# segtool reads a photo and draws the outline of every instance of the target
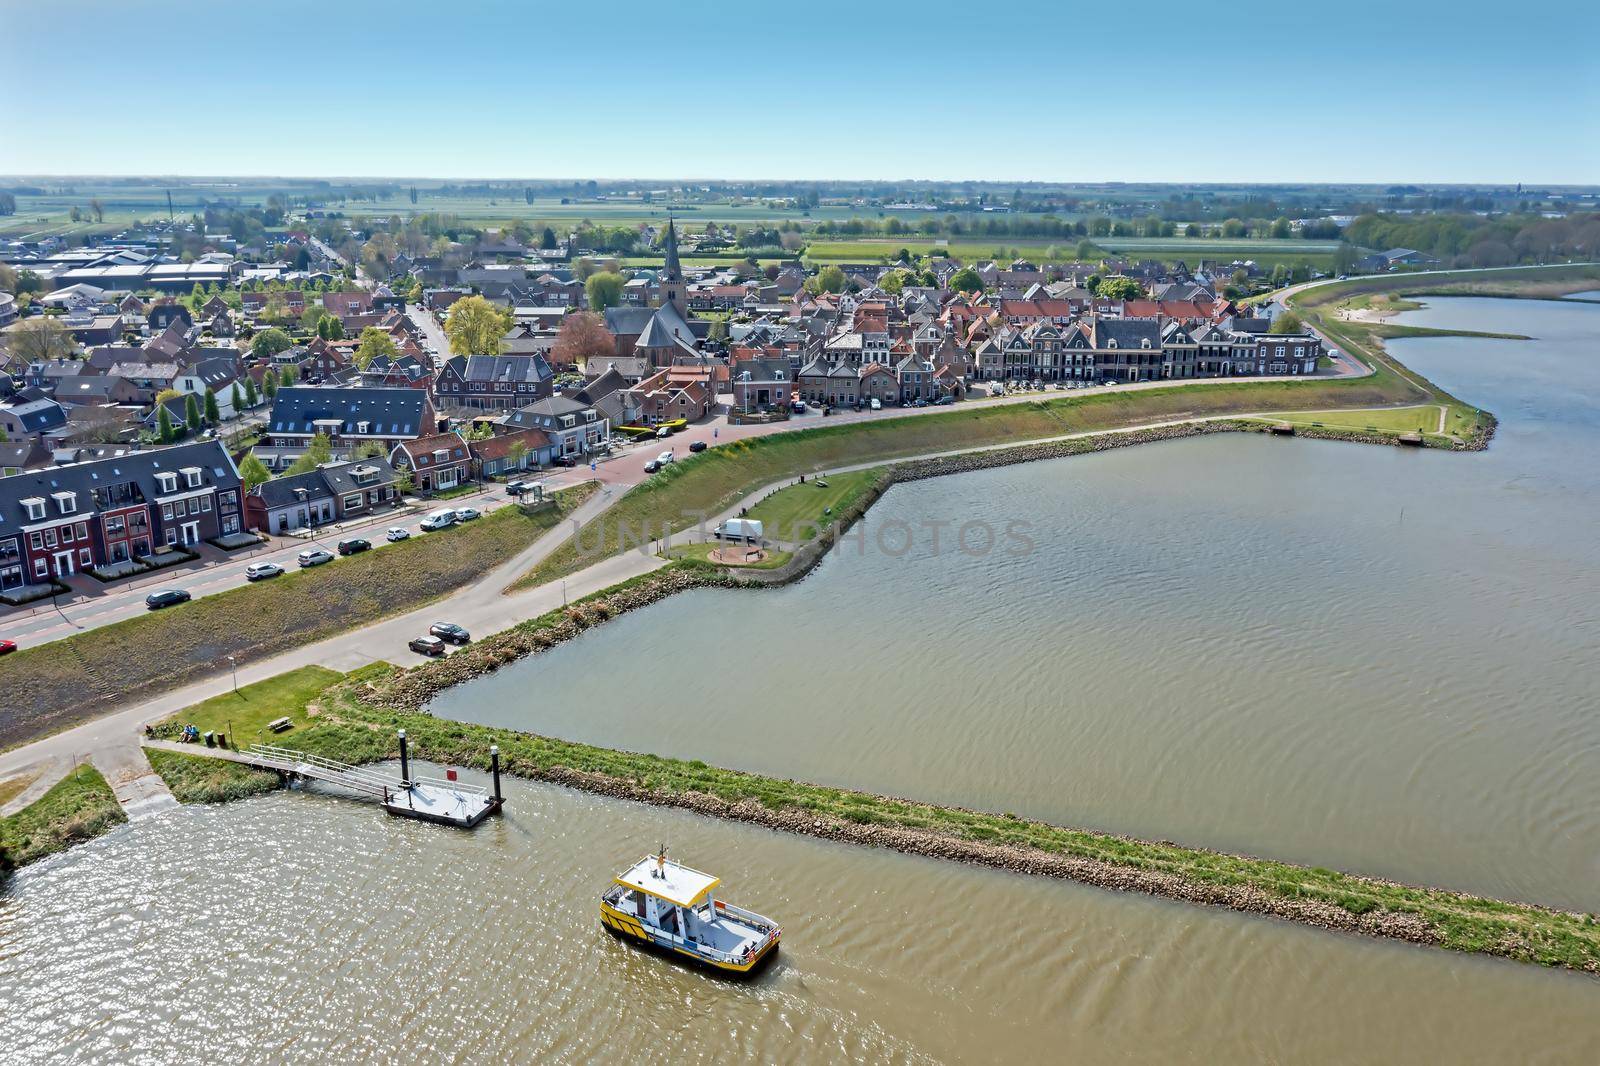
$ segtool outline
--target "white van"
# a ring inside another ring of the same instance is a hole
[[[419,524],[419,528],[424,531],[437,531],[454,525],[458,522],[456,510],[452,508],[443,508],[429,513]]]
[[[759,543],[763,539],[764,531],[763,522],[755,520],[734,518],[726,520],[713,531],[715,536],[721,539],[734,540],[749,543]]]

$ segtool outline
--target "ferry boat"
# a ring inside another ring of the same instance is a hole
[[[664,847],[658,855],[646,856],[616,878],[614,883],[601,897],[600,913],[603,926],[614,935],[729,974],[750,974],[776,954],[782,929],[772,920],[729,904],[713,895],[721,879],[668,860]]]

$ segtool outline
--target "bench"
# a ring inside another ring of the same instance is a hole
[[[267,724],[267,728],[274,733],[279,733],[292,729],[293,723],[290,717],[285,716],[272,720]]]

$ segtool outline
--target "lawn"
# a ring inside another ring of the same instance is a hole
[[[747,518],[763,522],[765,535],[768,539],[789,542],[802,542],[810,539],[834,520],[870,486],[887,475],[883,467],[831,475],[823,479],[814,478],[779,490],[750,508]]]
[[[0,747],[12,746],[103,714],[121,704],[213,673],[233,655],[241,664],[313,642],[424,605],[478,579],[515,556],[594,493],[598,483],[591,482],[554,494],[559,506],[528,513],[507,505],[475,522],[339,560],[335,563],[205,597],[173,609],[149,613],[44,645],[24,649],[0,661],[0,680],[8,696],[0,713]]]
[[[75,843],[98,836],[127,820],[110,787],[100,773],[85,763],[77,767],[39,799],[18,813],[0,820],[0,869],[4,869],[5,861],[21,866],[61,850]]]
[[[201,703],[169,719],[158,728],[158,735],[170,734],[173,740],[182,725],[192,724],[202,733],[213,731],[226,733],[235,747],[244,747],[257,743],[276,743],[313,724],[306,713],[306,704],[343,675],[334,670],[311,665],[230,691]],[[280,734],[267,730],[267,723],[286,716],[294,723],[291,729]]]
[[[747,564],[727,564],[709,559],[711,552],[721,546],[720,542],[710,541],[675,546],[669,550],[667,558],[677,561],[699,562],[714,566],[725,567],[736,570],[741,569],[764,570],[777,568],[787,563],[792,557],[792,552],[779,549],[769,549],[766,557],[758,562]]]
[[[1272,416],[1275,420],[1297,425],[1356,431],[1375,431],[1400,434],[1418,431],[1430,436],[1438,434],[1439,406],[1426,405],[1418,407],[1364,410],[1360,409],[1296,412],[1290,412]]]

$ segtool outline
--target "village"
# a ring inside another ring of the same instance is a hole
[[[382,232],[343,253],[292,222],[271,245],[176,222],[146,226],[81,248],[12,241],[0,250],[20,297],[1,296],[0,602],[16,607],[180,565],[225,563],[229,553],[358,521],[510,485],[510,499],[583,480],[625,453],[657,456],[633,474],[647,476],[673,458],[671,437],[690,429],[695,451],[736,435],[779,431],[838,416],[860,417],[979,401],[1007,402],[1050,391],[1190,380],[1346,373],[1318,337],[1274,306],[1246,307],[1238,287],[1249,286],[1253,264],[960,262],[949,258],[807,267],[800,262],[683,267],[689,245],[672,219],[639,235],[661,253],[660,268],[628,270],[547,230],[539,248],[492,229],[464,245],[438,240],[427,255],[407,256]]]

